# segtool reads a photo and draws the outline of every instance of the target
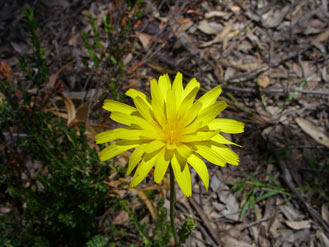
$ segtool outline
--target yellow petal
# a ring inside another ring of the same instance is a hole
[[[142,133],[148,137],[153,137],[153,139],[159,137],[159,133],[161,133],[161,131],[158,126],[155,125],[155,122],[153,122],[153,124],[150,123],[144,119],[140,117],[134,116],[132,116],[131,125],[141,129],[144,130],[146,130]]]
[[[202,156],[210,162],[216,165],[223,166],[225,166],[226,162],[226,160],[216,152],[213,148],[213,146],[210,146],[201,144],[197,144],[195,145],[197,149],[196,152]]]
[[[167,91],[166,111],[167,115],[168,125],[169,123],[171,129],[172,127],[173,129],[174,122],[175,124],[176,112],[176,99],[175,92],[171,89]]]
[[[119,141],[117,142],[112,144],[101,151],[99,153],[99,157],[101,161],[105,161],[110,159],[130,149],[134,148],[141,144],[134,142],[136,143],[124,141]]]
[[[198,131],[198,132],[186,135],[183,135],[181,139],[179,140],[182,142],[191,142],[204,141],[212,139],[216,134],[217,136],[217,132],[213,131],[208,131],[204,132]]]
[[[148,104],[148,106],[151,106],[149,97],[148,97],[143,93],[134,89],[130,88],[132,89],[129,89],[126,93],[126,95],[132,98],[132,99],[136,99],[134,98],[139,97],[143,99],[146,104]]]
[[[195,134],[191,134],[189,135],[183,135],[180,139],[181,142],[184,143],[195,142],[199,142],[204,140],[203,137],[197,136]]]
[[[223,136],[219,134],[217,134],[217,135],[211,138],[211,140],[219,144],[228,144],[235,145],[241,147],[241,145],[234,143],[228,140]]]
[[[159,140],[154,140],[156,141],[153,141],[147,144],[146,148],[145,149],[145,153],[151,153],[155,151],[160,149],[165,146],[165,143]]]
[[[215,103],[219,95],[221,94],[222,90],[220,85],[218,85],[218,86],[212,89],[202,96],[198,101],[202,103],[202,110],[207,107],[210,106]]]
[[[130,126],[132,123],[132,116],[128,115],[124,113],[118,112],[112,112],[110,116],[110,117],[112,120],[122,124]]]
[[[197,78],[192,78],[194,79],[191,79],[189,83],[186,86],[184,90],[183,95],[184,98],[188,96],[186,95],[188,95],[193,91],[196,89],[197,89],[197,92],[200,88],[200,83],[195,79]]]
[[[230,119],[218,118],[219,119],[215,119],[208,124],[209,129],[212,130],[220,130],[220,132],[235,134],[244,132],[244,123],[239,121]]]
[[[105,100],[103,105],[103,109],[107,110],[111,112],[119,112],[124,113],[130,115],[131,113],[136,111],[137,109],[133,107],[123,103],[117,101],[111,100]]]
[[[175,92],[176,96],[176,109],[178,109],[183,99],[183,83],[182,85],[183,75],[179,72],[177,72],[176,76],[173,83],[172,90]]]
[[[150,141],[155,139],[158,136],[156,132],[153,132],[147,129],[144,129],[140,131],[140,139],[146,141],[146,140],[150,140]]]
[[[168,142],[166,144],[166,148],[167,150],[171,150],[172,151],[177,149],[177,147],[176,143],[172,143]]]
[[[152,103],[153,114],[154,114],[156,120],[161,126],[165,125],[166,121],[166,117],[164,111],[164,105],[161,105],[158,101],[154,101],[154,103]]]
[[[187,135],[193,133],[191,134],[195,134],[201,126],[201,122],[198,122],[194,121],[194,122],[186,127],[182,130],[182,135]]]
[[[155,162],[154,180],[156,183],[160,183],[162,180],[166,172],[169,165],[170,159],[166,159],[165,153],[165,149],[162,149]]]
[[[200,156],[195,154],[192,154],[187,160],[187,161],[196,171],[200,177],[206,189],[206,191],[208,191],[209,181],[209,177],[208,170],[206,165]]]
[[[192,121],[194,121],[197,116],[199,113],[202,106],[202,104],[201,103],[196,101],[189,110],[187,110],[181,120],[181,125],[185,127],[185,126],[189,125]]]
[[[107,131],[106,131],[99,133],[95,136],[95,140],[97,144],[100,144],[110,142],[117,139],[116,134],[118,130],[119,129],[115,129]]]
[[[155,164],[155,160],[156,156],[153,157],[153,158],[147,161],[143,160],[141,162],[138,166],[132,180],[130,184],[130,187],[134,187],[138,185],[147,175],[150,171],[154,165]]]
[[[220,101],[213,104],[202,110],[196,120],[202,122],[202,125],[200,126],[204,126],[208,124],[214,119],[217,117],[220,112],[221,112],[228,106],[226,102],[224,101]]]
[[[164,112],[164,96],[160,90],[156,80],[154,79],[152,80],[151,81],[151,86],[150,84],[151,89],[152,103],[152,109],[155,117],[159,124],[161,125],[165,124],[166,120],[166,118]]]
[[[139,130],[135,130],[123,128],[117,128],[119,129],[115,129],[107,131],[100,133],[95,136],[96,143],[99,144],[103,143],[110,142],[117,139],[133,140],[137,140],[140,139],[141,131]]]
[[[156,80],[157,79],[152,79],[150,83],[150,89],[151,93],[152,103],[152,105],[155,100],[161,102],[163,105],[164,100],[164,96],[163,92],[161,92],[158,84]]]
[[[187,165],[185,165],[183,170],[182,172],[181,167],[175,155],[174,155],[171,161],[171,163],[174,173],[176,180],[183,193],[186,197],[190,197],[192,193],[191,179],[190,175],[189,166]]]
[[[118,139],[127,140],[139,140],[141,139],[142,131],[140,130],[128,129],[122,128],[121,130],[116,133]]]
[[[181,156],[185,159],[186,159],[192,154],[193,150],[188,146],[182,143],[181,144],[177,146],[177,151],[180,156]]]
[[[180,118],[184,116],[187,110],[191,108],[195,99],[196,96],[199,90],[199,89],[200,86],[192,89],[184,98],[179,108],[178,113],[180,116]],[[201,107],[201,104],[200,105]]]
[[[167,92],[170,88],[171,90],[171,85],[170,80],[168,74],[167,74],[160,76],[158,82],[159,87],[160,91],[164,96],[165,102],[166,100]]]
[[[232,165],[238,165],[239,163],[239,157],[236,153],[226,146],[224,145],[219,145],[221,146],[215,145],[211,145],[211,149],[219,155],[223,159],[228,163]]]
[[[133,99],[133,100],[136,107],[139,112],[143,117],[145,119],[149,122],[153,122],[152,111],[151,107],[139,96],[138,96]]]
[[[145,148],[147,144],[142,144],[144,145],[141,145],[134,150],[130,157],[127,170],[126,173],[127,175],[131,175],[130,174],[138,164],[141,160],[143,155],[145,152]]]

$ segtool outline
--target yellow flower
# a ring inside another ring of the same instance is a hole
[[[129,161],[127,172],[127,176],[137,167],[130,185],[132,187],[137,186],[146,176],[154,166],[154,181],[160,184],[170,164],[173,168],[175,179],[186,197],[192,196],[192,189],[189,165],[196,170],[208,191],[209,177],[207,167],[201,156],[215,165],[224,166],[228,163],[237,166],[239,162],[239,156],[224,144],[231,144],[239,146],[223,137],[220,133],[240,133],[244,131],[244,123],[234,120],[215,117],[227,107],[226,101],[216,101],[222,90],[220,85],[214,88],[194,102],[196,96],[200,88],[200,83],[194,78],[183,89],[182,74],[178,72],[172,85],[168,74],[160,76],[159,80],[153,79],[150,84],[151,99],[143,93],[131,88],[125,94],[133,99],[135,107],[111,100],[105,100],[103,108],[111,112],[110,118],[115,121],[128,127],[114,129],[97,134],[95,138],[98,144],[116,141],[99,153],[100,160],[104,161],[130,149],[134,149]]]

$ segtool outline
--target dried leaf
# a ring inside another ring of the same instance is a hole
[[[11,44],[11,45],[17,53],[22,54],[26,54],[30,52],[30,50],[27,45],[28,44],[26,44],[22,42],[15,42],[13,41],[9,43]]]
[[[210,26],[208,22],[206,20],[202,20],[199,24],[197,28],[204,33],[209,34],[214,34],[218,33],[218,30]]]
[[[93,132],[95,136],[96,134],[105,130],[111,129],[109,128],[112,126],[105,124],[88,124],[87,127],[90,131],[92,134]]]
[[[305,220],[303,221],[285,221],[286,224],[291,228],[295,230],[308,229],[311,227],[311,222],[309,220]]]
[[[5,63],[0,61],[0,75],[2,75],[5,79],[6,80],[10,82],[13,82],[13,79],[11,75],[12,70],[10,66]]]
[[[213,201],[213,205],[220,214],[224,217],[232,220],[235,221],[239,220],[239,205],[235,197],[230,191],[228,187],[222,182],[220,180],[217,175],[213,175],[211,180],[210,185],[213,191],[218,191],[218,193],[220,197],[220,203],[214,202]]]
[[[241,60],[235,61],[236,60],[232,60],[228,63],[232,66],[236,68],[240,69],[244,71],[251,71],[255,70],[260,67],[259,66],[257,63],[258,62],[251,62],[244,64],[243,65]]]
[[[76,115],[76,109],[74,105],[74,104],[70,98],[64,96],[64,101],[65,107],[66,105],[68,119],[67,123],[69,126],[74,119],[75,121]]]
[[[120,178],[116,180],[111,180],[110,182],[106,181],[104,181],[105,184],[111,187],[116,188],[120,185],[124,183],[130,182],[131,180],[131,178],[129,177],[123,177],[125,178]]]
[[[116,216],[115,216],[112,222],[112,224],[117,225],[122,225],[126,223],[130,220],[128,213],[126,211],[122,211]]]
[[[323,231],[317,230],[316,235],[317,237],[320,241],[322,245],[320,246],[329,246],[329,241],[328,237],[322,232]]]
[[[223,235],[225,236],[221,238],[224,247],[238,247],[236,246],[243,247],[251,247],[254,245],[251,245],[241,240],[237,240],[239,239],[233,237],[229,235]]]
[[[180,22],[177,27],[178,28],[174,27],[174,30],[176,30],[176,33],[182,33],[186,31],[194,24],[191,20],[192,19],[186,18],[182,18]]]
[[[329,212],[328,205],[324,204],[323,204],[321,208],[321,215],[324,220],[329,224]]]
[[[232,11],[234,12],[238,12],[242,9],[237,5],[233,5],[231,8]]]
[[[303,77],[303,73],[301,68],[298,64],[294,63],[293,62],[292,68],[297,75],[299,77]]]
[[[329,138],[325,135],[327,134],[323,133],[322,129],[319,128],[309,121],[302,118],[297,118],[295,119],[297,123],[303,130],[305,132],[309,135],[315,140],[319,143],[329,148]]]
[[[191,38],[188,34],[184,32],[185,33],[180,33],[176,34],[177,39],[178,39],[185,48],[190,52],[195,55],[196,54],[199,52],[198,49],[193,42]]]
[[[123,62],[123,63],[125,66],[131,61],[133,57],[132,53],[130,53],[124,57]]]
[[[229,13],[221,11],[212,11],[210,12],[209,12],[205,14],[205,18],[220,17],[224,17],[230,15]]]
[[[69,39],[68,44],[70,46],[76,47],[78,45],[80,37],[81,37],[81,33],[83,32],[78,32],[76,33]]]
[[[44,112],[50,112],[56,116],[66,119],[68,119],[68,115],[67,113],[63,113],[55,110],[53,109],[48,109]]]
[[[138,36],[138,38],[142,44],[143,48],[147,48],[150,45],[152,37],[151,35],[144,33],[140,33]]]
[[[60,73],[64,70],[69,66],[74,63],[75,63],[75,60],[73,60],[67,63],[63,66],[55,73],[51,75],[50,74],[48,85],[48,87],[53,88],[54,88],[55,84]]]
[[[153,219],[154,220],[156,221],[157,220],[157,216],[156,209],[153,204],[152,202],[143,191],[143,190],[136,188],[129,188],[130,191],[136,192],[138,196],[139,196],[141,200],[143,200],[147,207],[150,212],[151,215]]]
[[[77,110],[76,115],[76,119],[79,123],[80,122],[86,123],[88,119],[89,107],[88,105],[84,105],[80,106]]]
[[[233,22],[231,21],[229,22],[228,22],[226,26],[218,33],[214,39],[208,42],[206,42],[200,45],[200,47],[206,47],[219,42],[223,41],[228,38],[228,36],[232,28]]]
[[[327,41],[329,37],[329,28],[327,29],[323,32],[317,36],[313,42],[314,43],[320,43],[324,41]]]
[[[270,78],[267,76],[261,76],[258,78],[258,82],[259,86],[261,86],[263,88],[267,88],[270,83]]]
[[[321,73],[322,78],[325,82],[329,82],[329,75],[326,68],[324,68],[326,67],[322,68]]]
[[[288,204],[284,205],[280,205],[279,207],[281,211],[288,220],[293,221],[300,217],[300,215],[294,208],[291,204]]]
[[[285,17],[288,13],[290,8],[290,5],[287,4],[284,8],[274,9],[276,8],[270,8],[268,12],[263,15],[262,16],[263,21],[263,25],[268,28],[271,28],[279,26]]]
[[[278,238],[280,236],[280,232],[277,230],[280,228],[281,224],[280,220],[281,218],[281,214],[280,213],[279,217],[274,218],[273,222],[271,224],[269,229],[269,233],[274,237],[272,238]],[[280,219],[279,218],[280,216]]]

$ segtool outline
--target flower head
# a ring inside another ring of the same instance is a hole
[[[234,120],[215,117],[228,106],[224,101],[216,101],[221,92],[221,86],[215,87],[194,102],[201,85],[194,77],[183,89],[182,74],[178,72],[173,83],[171,84],[168,74],[160,76],[159,80],[153,79],[150,84],[151,98],[147,97],[145,94],[134,89],[129,89],[125,94],[133,99],[135,107],[111,100],[105,100],[103,108],[111,112],[110,118],[115,121],[128,127],[114,129],[97,134],[95,138],[98,144],[116,141],[99,153],[100,160],[104,161],[130,149],[134,149],[130,158],[127,171],[127,176],[137,167],[130,185],[132,187],[138,185],[154,166],[154,181],[160,184],[169,166],[172,166],[176,180],[185,196],[189,197],[192,193],[190,166],[196,170],[208,191],[209,179],[208,168],[201,157],[218,166],[224,166],[228,163],[237,166],[239,162],[239,156],[229,148],[226,144],[238,145],[223,137],[220,133],[240,133],[244,131],[244,123]]]

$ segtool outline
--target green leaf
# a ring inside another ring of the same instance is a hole
[[[276,191],[272,190],[274,191],[270,191],[264,194],[256,199],[256,203],[257,203],[268,198],[278,194],[283,193],[280,191]]]
[[[183,242],[184,244],[192,232],[195,228],[196,224],[195,220],[191,219],[192,218],[187,218],[182,227],[178,232],[179,242],[183,244]]]
[[[241,210],[240,217],[241,220],[245,215],[246,214],[250,204],[250,200],[248,200],[243,206]]]

